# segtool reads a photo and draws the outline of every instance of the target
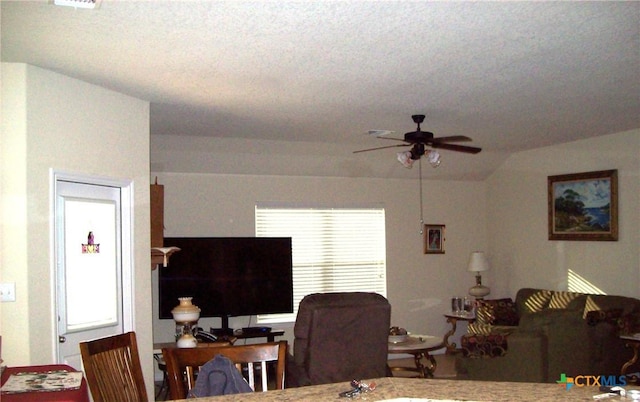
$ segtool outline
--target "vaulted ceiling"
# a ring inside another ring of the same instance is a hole
[[[484,148],[477,156],[441,150],[443,162],[439,169],[423,168],[428,177],[448,179],[483,179],[514,152],[640,128],[640,2],[525,2],[319,1],[101,1],[95,10],[56,6],[50,1],[1,1],[1,61],[28,63],[151,102],[151,170],[224,173],[301,174],[329,176],[416,177],[394,160],[397,148],[354,154],[355,150],[390,144],[366,133],[370,130],[391,130],[396,139],[415,129],[411,114],[426,114],[422,128],[440,136],[466,135],[474,140],[466,145]]]

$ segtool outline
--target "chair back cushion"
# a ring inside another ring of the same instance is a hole
[[[476,323],[479,324],[509,326],[518,326],[519,318],[515,303],[513,302],[511,298],[502,298],[504,299],[481,300],[477,301],[476,318]]]
[[[348,293],[332,293],[314,294],[307,296],[301,301],[294,329],[295,338],[294,345],[294,359],[297,365],[303,366],[311,384],[319,384],[346,381],[357,379],[382,377],[386,375],[388,336],[391,308],[386,298],[376,293],[352,292]]]

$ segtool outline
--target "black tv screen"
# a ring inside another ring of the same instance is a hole
[[[172,254],[167,267],[162,267],[159,271],[159,318],[164,319],[172,319],[171,310],[179,304],[178,297],[193,297],[193,303],[201,309],[201,317],[224,317],[293,312],[293,294],[291,238],[241,237],[175,237],[165,238],[164,244],[180,247],[181,251]]]

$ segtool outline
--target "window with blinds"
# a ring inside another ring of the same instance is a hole
[[[313,293],[356,291],[376,292],[386,297],[385,213],[383,208],[290,208],[262,206],[256,206],[256,237],[292,237],[292,245],[294,313],[290,314],[259,315],[256,322],[263,324],[295,321],[299,303],[304,296]]]

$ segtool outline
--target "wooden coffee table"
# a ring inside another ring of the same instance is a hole
[[[432,378],[437,367],[437,363],[435,359],[429,352],[440,349],[445,347],[442,338],[434,336],[413,334],[408,337],[406,341],[397,343],[388,343],[388,354],[410,354],[414,356],[415,368],[409,367],[389,367],[393,371],[408,371],[417,372],[419,378]],[[422,362],[423,357],[430,363],[425,366]]]

